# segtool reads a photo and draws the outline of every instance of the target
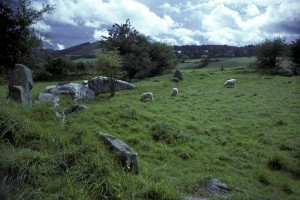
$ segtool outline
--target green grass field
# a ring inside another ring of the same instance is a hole
[[[235,58],[216,58],[221,61],[214,62],[210,62],[206,68],[210,68],[221,69],[221,68],[223,64],[224,68],[230,68],[243,67],[247,67],[249,63],[253,62],[257,59],[254,57],[239,57]],[[215,59],[213,58],[210,60],[214,61]]]
[[[81,58],[73,60],[73,62],[77,63],[80,62],[88,62],[92,63],[95,62],[95,58]]]
[[[236,57],[232,58],[210,58],[211,62],[206,66],[203,68],[216,69],[221,69],[222,65],[225,68],[247,68],[249,64],[255,61],[256,59],[256,57]],[[179,63],[177,67],[177,68],[182,69],[197,69],[201,63],[201,59],[188,59],[183,63]],[[290,67],[290,61],[286,59],[281,63],[281,65],[279,66],[287,68]]]
[[[113,98],[108,98],[109,94],[101,94],[92,102],[73,102],[70,97],[62,97],[59,111],[76,103],[87,105],[89,109],[67,116],[65,125],[61,126],[49,104],[35,104],[28,106],[5,102],[8,87],[0,86],[0,143],[1,155],[0,164],[1,188],[2,194],[10,199],[182,199],[186,196],[203,193],[203,184],[206,177],[213,177],[237,189],[225,196],[214,197],[213,199],[300,199],[300,128],[299,124],[300,114],[300,77],[289,77],[262,75],[249,70],[236,70],[225,67],[224,72],[216,68],[207,67],[203,69],[183,70],[184,80],[178,83],[171,82],[172,73],[134,83],[136,87],[134,90],[118,91]],[[137,175],[125,172],[118,160],[96,135],[100,132],[107,132],[125,141],[137,152],[141,172]],[[57,83],[44,83],[34,83],[32,94],[35,98],[46,86]],[[154,92],[154,101],[139,102],[140,94],[148,91]],[[223,82],[230,78],[235,78],[237,82],[236,88],[223,88]],[[170,97],[173,86],[179,88],[179,96]]]
[[[200,64],[201,60],[202,59],[188,59],[186,60],[185,61],[185,62],[178,63],[177,67],[176,65],[177,68],[182,70],[183,69],[193,69],[198,68],[201,63]]]

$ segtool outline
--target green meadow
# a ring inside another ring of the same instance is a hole
[[[248,67],[249,63],[253,62],[257,59],[254,57],[235,57],[233,58],[218,58],[214,59],[215,58],[211,58],[212,63],[211,61],[206,67],[208,68],[212,68],[219,69],[223,66],[225,68],[231,68],[244,67]],[[217,59],[217,60],[219,61],[214,61]]]
[[[199,66],[201,63],[201,59],[188,59],[183,62],[180,62],[177,66],[177,68],[182,70],[183,69],[192,69],[199,68]]]
[[[136,82],[134,90],[118,91],[114,97],[109,98],[109,94],[101,94],[92,102],[75,102],[68,96],[61,97],[60,108],[56,110],[50,109],[50,103],[33,104],[29,106],[6,102],[7,86],[0,86],[0,150],[0,174],[1,178],[0,189],[3,198],[12,199],[161,199],[183,199],[187,196],[205,196],[204,181],[207,177],[213,177],[236,189],[225,196],[216,196],[209,199],[299,199],[300,193],[300,111],[300,80],[298,76],[290,77],[264,75],[244,68],[227,68],[225,64],[225,70],[221,71],[218,63],[216,68],[210,67],[192,70],[182,70],[184,80],[177,83],[171,82],[172,73]],[[136,175],[125,171],[118,159],[96,135],[100,132],[106,132],[119,138],[131,146],[138,154],[140,173]],[[90,108],[74,114],[67,115],[63,127],[55,116],[55,111],[60,111],[74,104],[84,104]],[[35,82],[32,92],[33,99],[49,85],[57,84],[57,82]],[[154,94],[154,100],[142,102],[139,100],[141,93],[149,91]],[[237,79],[237,85],[233,88],[223,88],[224,80],[231,78]],[[174,86],[180,90],[178,96],[172,98],[171,93]],[[229,62],[228,58],[222,62]]]
[[[206,66],[203,68],[217,69],[221,69],[222,65],[225,68],[246,68],[248,67],[250,63],[254,62],[257,59],[254,57],[235,57],[233,58],[210,58],[211,62]],[[201,59],[187,59],[186,61],[178,64],[177,68],[182,69],[198,69],[201,63]],[[288,59],[284,59],[281,64],[280,66],[283,67],[288,68],[290,64],[290,62]]]

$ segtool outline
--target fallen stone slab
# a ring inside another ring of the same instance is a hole
[[[271,75],[279,75],[284,76],[291,77],[295,74],[294,73],[292,70],[288,69],[280,69],[278,70],[273,70],[271,71]]]
[[[93,91],[87,87],[82,85],[82,84],[71,83],[67,83],[65,84],[60,84],[46,87],[45,91],[46,93],[50,93],[58,96],[61,95],[70,95],[72,96],[74,100],[83,101],[90,101],[95,99],[95,95],[94,91]]]
[[[233,189],[226,184],[221,182],[217,179],[212,178],[208,178],[205,183],[205,188],[209,196],[220,195],[224,195],[232,191]]]
[[[102,93],[105,93],[110,92],[109,79],[108,77],[102,76],[97,76],[88,80],[88,87],[95,92],[96,95],[98,95]],[[133,88],[136,87],[132,84],[125,81],[112,79],[115,81],[116,85],[116,91],[121,90],[135,89]]]
[[[110,148],[112,148],[115,153],[119,156],[125,168],[130,172],[137,174],[139,173],[139,169],[137,157],[137,153],[134,150],[121,140],[116,137],[111,135],[107,133],[100,132],[98,135],[100,137],[108,144]]]
[[[223,183],[217,179],[211,177],[207,177],[205,180],[204,185],[200,187],[198,191],[194,194],[189,196],[184,197],[184,200],[205,200],[210,198],[211,197],[228,195],[227,194],[233,191],[242,192],[242,191],[229,186],[225,183]]]

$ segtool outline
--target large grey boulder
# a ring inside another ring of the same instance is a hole
[[[58,96],[61,95],[70,95],[72,96],[74,100],[90,101],[95,99],[95,95],[94,91],[93,91],[87,87],[82,85],[82,84],[71,83],[67,83],[65,84],[60,84],[46,87],[45,92],[53,94]]]
[[[36,99],[35,102],[35,103],[50,102],[51,102],[51,108],[58,108],[59,106],[59,97],[56,96],[56,95],[49,93],[39,93],[39,94]]]
[[[278,69],[280,70],[275,70],[271,71],[271,74],[274,75],[278,74],[278,75],[291,77],[292,76],[294,75],[293,71],[289,69]]]
[[[33,87],[33,83],[32,74],[31,70],[24,65],[20,64],[16,64],[12,74],[10,80],[8,87],[9,91],[7,98],[9,100],[14,101],[19,103],[30,104],[31,104],[31,90]]]
[[[174,77],[180,79],[178,80],[183,80],[183,76],[180,70],[178,69],[174,72],[173,79]]]
[[[94,77],[89,80],[88,81],[88,87],[95,92],[96,95],[98,95],[101,93],[111,92],[110,91],[109,82],[109,78],[104,76],[98,76]],[[125,81],[119,80],[115,80],[116,82],[116,91],[119,90],[134,89],[135,86],[134,85],[129,83]]]
[[[278,70],[278,72],[277,72],[279,75],[286,76],[290,77],[294,75],[293,71],[289,69],[281,69],[283,70]]]
[[[97,135],[102,138],[103,138],[105,142],[109,145],[120,158],[122,162],[126,169],[130,172],[137,173],[135,174],[139,173],[139,170],[137,157],[137,153],[125,143],[121,140],[107,133],[103,133],[101,132]]]

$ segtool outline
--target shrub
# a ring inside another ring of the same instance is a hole
[[[291,50],[291,57],[292,63],[294,67],[299,67],[300,65],[300,38],[298,38],[298,39],[292,42],[291,48],[290,52]]]
[[[161,141],[167,144],[172,145],[181,143],[185,141],[188,141],[189,139],[188,137],[183,135],[180,131],[173,126],[168,124],[162,123],[158,123],[154,125],[150,128],[152,139],[155,141]]]
[[[278,66],[282,60],[282,57],[284,53],[285,43],[285,39],[279,37],[272,40],[270,40],[266,39],[265,42],[261,43],[256,46],[256,56],[257,60],[256,63],[256,67],[260,69],[267,69],[274,68]]]

